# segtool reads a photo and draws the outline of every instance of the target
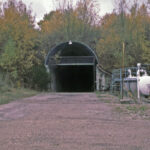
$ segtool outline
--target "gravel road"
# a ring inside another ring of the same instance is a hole
[[[50,93],[38,95],[33,97],[20,100],[4,105],[0,105],[0,150],[150,150],[150,120],[138,119],[133,119],[122,114],[114,111],[114,106],[119,104],[106,103],[102,102],[96,95],[95,93]]]

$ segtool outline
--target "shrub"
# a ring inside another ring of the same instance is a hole
[[[50,76],[49,72],[48,74],[44,65],[38,65],[40,66],[36,66],[32,67],[31,72],[29,74],[28,78],[30,82],[31,83],[28,83],[31,87],[37,90],[43,90],[41,91],[46,90],[48,90],[48,85],[50,82]]]

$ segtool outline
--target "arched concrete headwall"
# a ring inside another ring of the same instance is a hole
[[[45,64],[50,71],[51,73],[51,87],[53,91],[60,92],[85,92],[94,91],[96,86],[95,87],[96,77],[96,66],[99,62],[97,55],[94,50],[93,51],[90,47],[83,43],[79,42],[74,42],[68,43],[70,42],[66,42],[58,45],[51,49],[48,54],[45,60]],[[55,60],[57,58],[62,58],[58,60],[61,60],[63,57],[64,62],[68,63],[52,63],[51,59]],[[92,59],[95,62],[91,62]],[[68,62],[69,60],[70,62],[69,64]],[[67,60],[68,58],[68,61],[64,61]]]
[[[72,56],[95,56],[95,58],[98,64],[98,61],[99,63],[98,57],[95,51],[92,49],[87,45],[83,43],[79,42],[72,42],[72,44],[69,44],[69,42],[64,42],[66,43],[62,43],[52,48],[49,52],[45,60],[45,65],[48,65],[49,61],[49,57],[52,57],[56,55],[57,53],[60,56],[65,56],[65,54],[63,53],[67,48],[67,50],[73,48],[75,49],[76,47],[76,51],[73,51],[75,52],[71,55],[70,54],[69,52],[68,55]]]

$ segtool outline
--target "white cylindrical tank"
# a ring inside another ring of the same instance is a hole
[[[150,96],[150,76],[145,75],[145,76],[140,77],[139,85],[140,93],[145,96]]]

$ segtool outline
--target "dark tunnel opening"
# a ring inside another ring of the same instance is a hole
[[[75,43],[74,43],[70,45],[65,45],[64,49],[60,51],[60,56],[91,56],[91,53],[88,52],[90,51],[86,50],[88,49],[83,46],[84,45],[79,45]]]
[[[94,91],[94,79],[93,66],[57,66],[54,71],[55,72],[56,82],[56,92],[90,92]]]

